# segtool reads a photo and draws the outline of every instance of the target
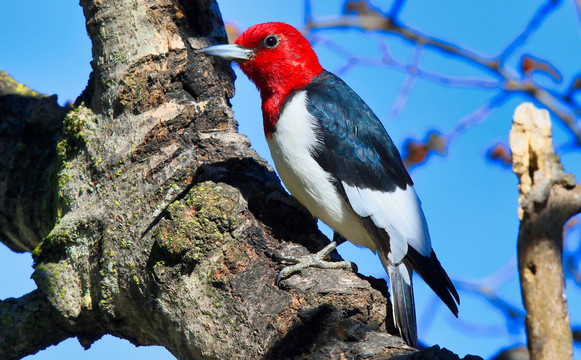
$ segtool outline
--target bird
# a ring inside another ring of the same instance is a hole
[[[322,265],[324,257],[345,239],[358,246],[366,247],[377,253],[390,280],[394,323],[401,336],[408,345],[417,348],[418,344],[412,278],[413,270],[421,277],[457,317],[460,300],[455,288],[432,248],[427,222],[410,176],[395,145],[379,119],[367,104],[340,78],[322,67],[313,48],[307,39],[293,26],[280,22],[268,22],[249,27],[231,44],[214,45],[200,49],[203,54],[235,61],[246,76],[256,85],[262,100],[263,129],[277,172],[289,192],[314,216],[332,228],[335,233],[334,239],[327,247],[303,262],[283,269],[276,280],[309,265]]]

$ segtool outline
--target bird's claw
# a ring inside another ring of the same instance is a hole
[[[297,257],[292,256],[286,257],[282,257],[280,260],[293,263],[293,265],[286,266],[280,271],[275,280],[275,283],[278,287],[280,280],[290,275],[301,271],[309,267],[315,267],[327,269],[348,269],[355,270],[354,264],[349,261],[332,262],[323,260],[325,258],[335,249],[338,244],[335,240],[318,252],[307,256]]]

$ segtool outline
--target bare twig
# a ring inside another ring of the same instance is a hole
[[[473,293],[484,297],[494,308],[499,310],[506,318],[508,323],[521,323],[525,316],[525,313],[517,307],[499,295],[497,291],[498,287],[507,280],[500,283],[493,283],[486,281],[480,282],[456,281],[455,286],[460,290]]]
[[[395,0],[388,14],[387,15],[388,18],[392,19],[396,19],[403,6],[405,1],[403,0]]]
[[[470,293],[481,297],[501,313],[505,318],[509,331],[517,331],[522,325],[525,315],[522,310],[500,295],[498,289],[517,275],[516,266],[516,259],[513,258],[492,275],[478,281],[462,280],[455,279],[454,283],[457,289],[463,293]],[[454,325],[471,333],[487,335],[496,334],[506,329],[506,324],[490,324],[474,323],[460,319],[454,319]],[[425,328],[429,327],[433,321],[436,308],[441,305],[436,296],[433,296],[433,300],[428,305],[428,310],[423,312],[427,315],[422,318],[422,326]]]
[[[449,134],[448,133],[449,143],[456,139],[459,135],[468,129],[481,122],[485,120],[488,115],[495,109],[504,103],[507,99],[507,94],[501,92],[492,98],[486,103],[467,116],[461,119]]]
[[[418,77],[418,72],[420,59],[423,47],[419,46],[415,48],[414,53],[412,57],[412,61],[408,69],[406,77],[398,95],[394,101],[390,114],[393,119],[397,118],[400,115],[408,100],[412,89],[415,84]]]
[[[510,55],[514,53],[517,48],[524,44],[531,35],[550,14],[556,7],[562,1],[558,0],[549,0],[537,10],[535,14],[520,34],[508,45],[506,47],[499,56],[502,65]]]
[[[502,82],[473,78],[461,78],[445,75],[427,70],[423,69],[418,65],[414,65],[397,59],[390,54],[387,44],[383,42],[379,44],[380,49],[382,54],[382,58],[367,57],[359,56],[332,40],[317,33],[318,34],[309,34],[310,41],[325,47],[332,52],[345,59],[345,64],[333,71],[338,74],[343,74],[350,70],[354,65],[361,65],[383,67],[387,65],[400,71],[408,73],[413,72],[416,77],[446,86],[488,89],[486,90],[502,89]]]
[[[330,29],[354,29],[366,31],[383,32],[396,35],[419,47],[431,48],[462,60],[493,75],[498,81],[487,81],[467,79],[454,79],[443,75],[435,74],[396,60],[388,53],[384,52],[381,60],[358,57],[349,52],[341,51],[337,53],[346,58],[346,64],[339,70],[344,73],[358,64],[389,66],[408,73],[413,69],[415,76],[445,85],[479,87],[490,89],[501,89],[506,94],[523,94],[551,111],[573,135],[576,146],[581,146],[581,128],[577,123],[576,116],[581,113],[581,107],[575,101],[569,89],[562,92],[551,91],[538,84],[529,76],[519,78],[506,69],[505,60],[524,44],[531,35],[559,4],[559,0],[547,0],[535,13],[524,28],[504,49],[498,56],[491,58],[479,55],[453,43],[428,35],[414,29],[399,21],[397,17],[405,2],[396,1],[388,13],[384,14],[374,9],[364,1],[351,1],[346,5],[352,10],[332,19],[318,20],[313,18],[309,6],[304,6],[309,12],[303,28],[304,33],[309,34]],[[330,47],[330,42],[325,43]]]

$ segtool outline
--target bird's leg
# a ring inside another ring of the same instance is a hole
[[[278,286],[280,280],[290,275],[298,272],[309,267],[315,267],[329,269],[336,269],[340,268],[347,269],[354,269],[354,264],[349,261],[332,262],[322,260],[325,258],[339,245],[347,240],[337,233],[335,233],[333,239],[334,240],[317,253],[299,257],[292,256],[280,258],[281,260],[294,263],[295,264],[284,267],[277,276],[275,282]]]

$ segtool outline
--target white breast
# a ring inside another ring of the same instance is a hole
[[[300,91],[286,104],[281,113],[273,136],[267,140],[278,174],[289,191],[315,216],[355,244],[367,247],[374,251],[375,246],[350,206],[336,190],[331,180],[331,175],[320,167],[310,153],[322,144],[317,133],[317,122],[307,110],[306,106],[307,100],[306,91]]]

